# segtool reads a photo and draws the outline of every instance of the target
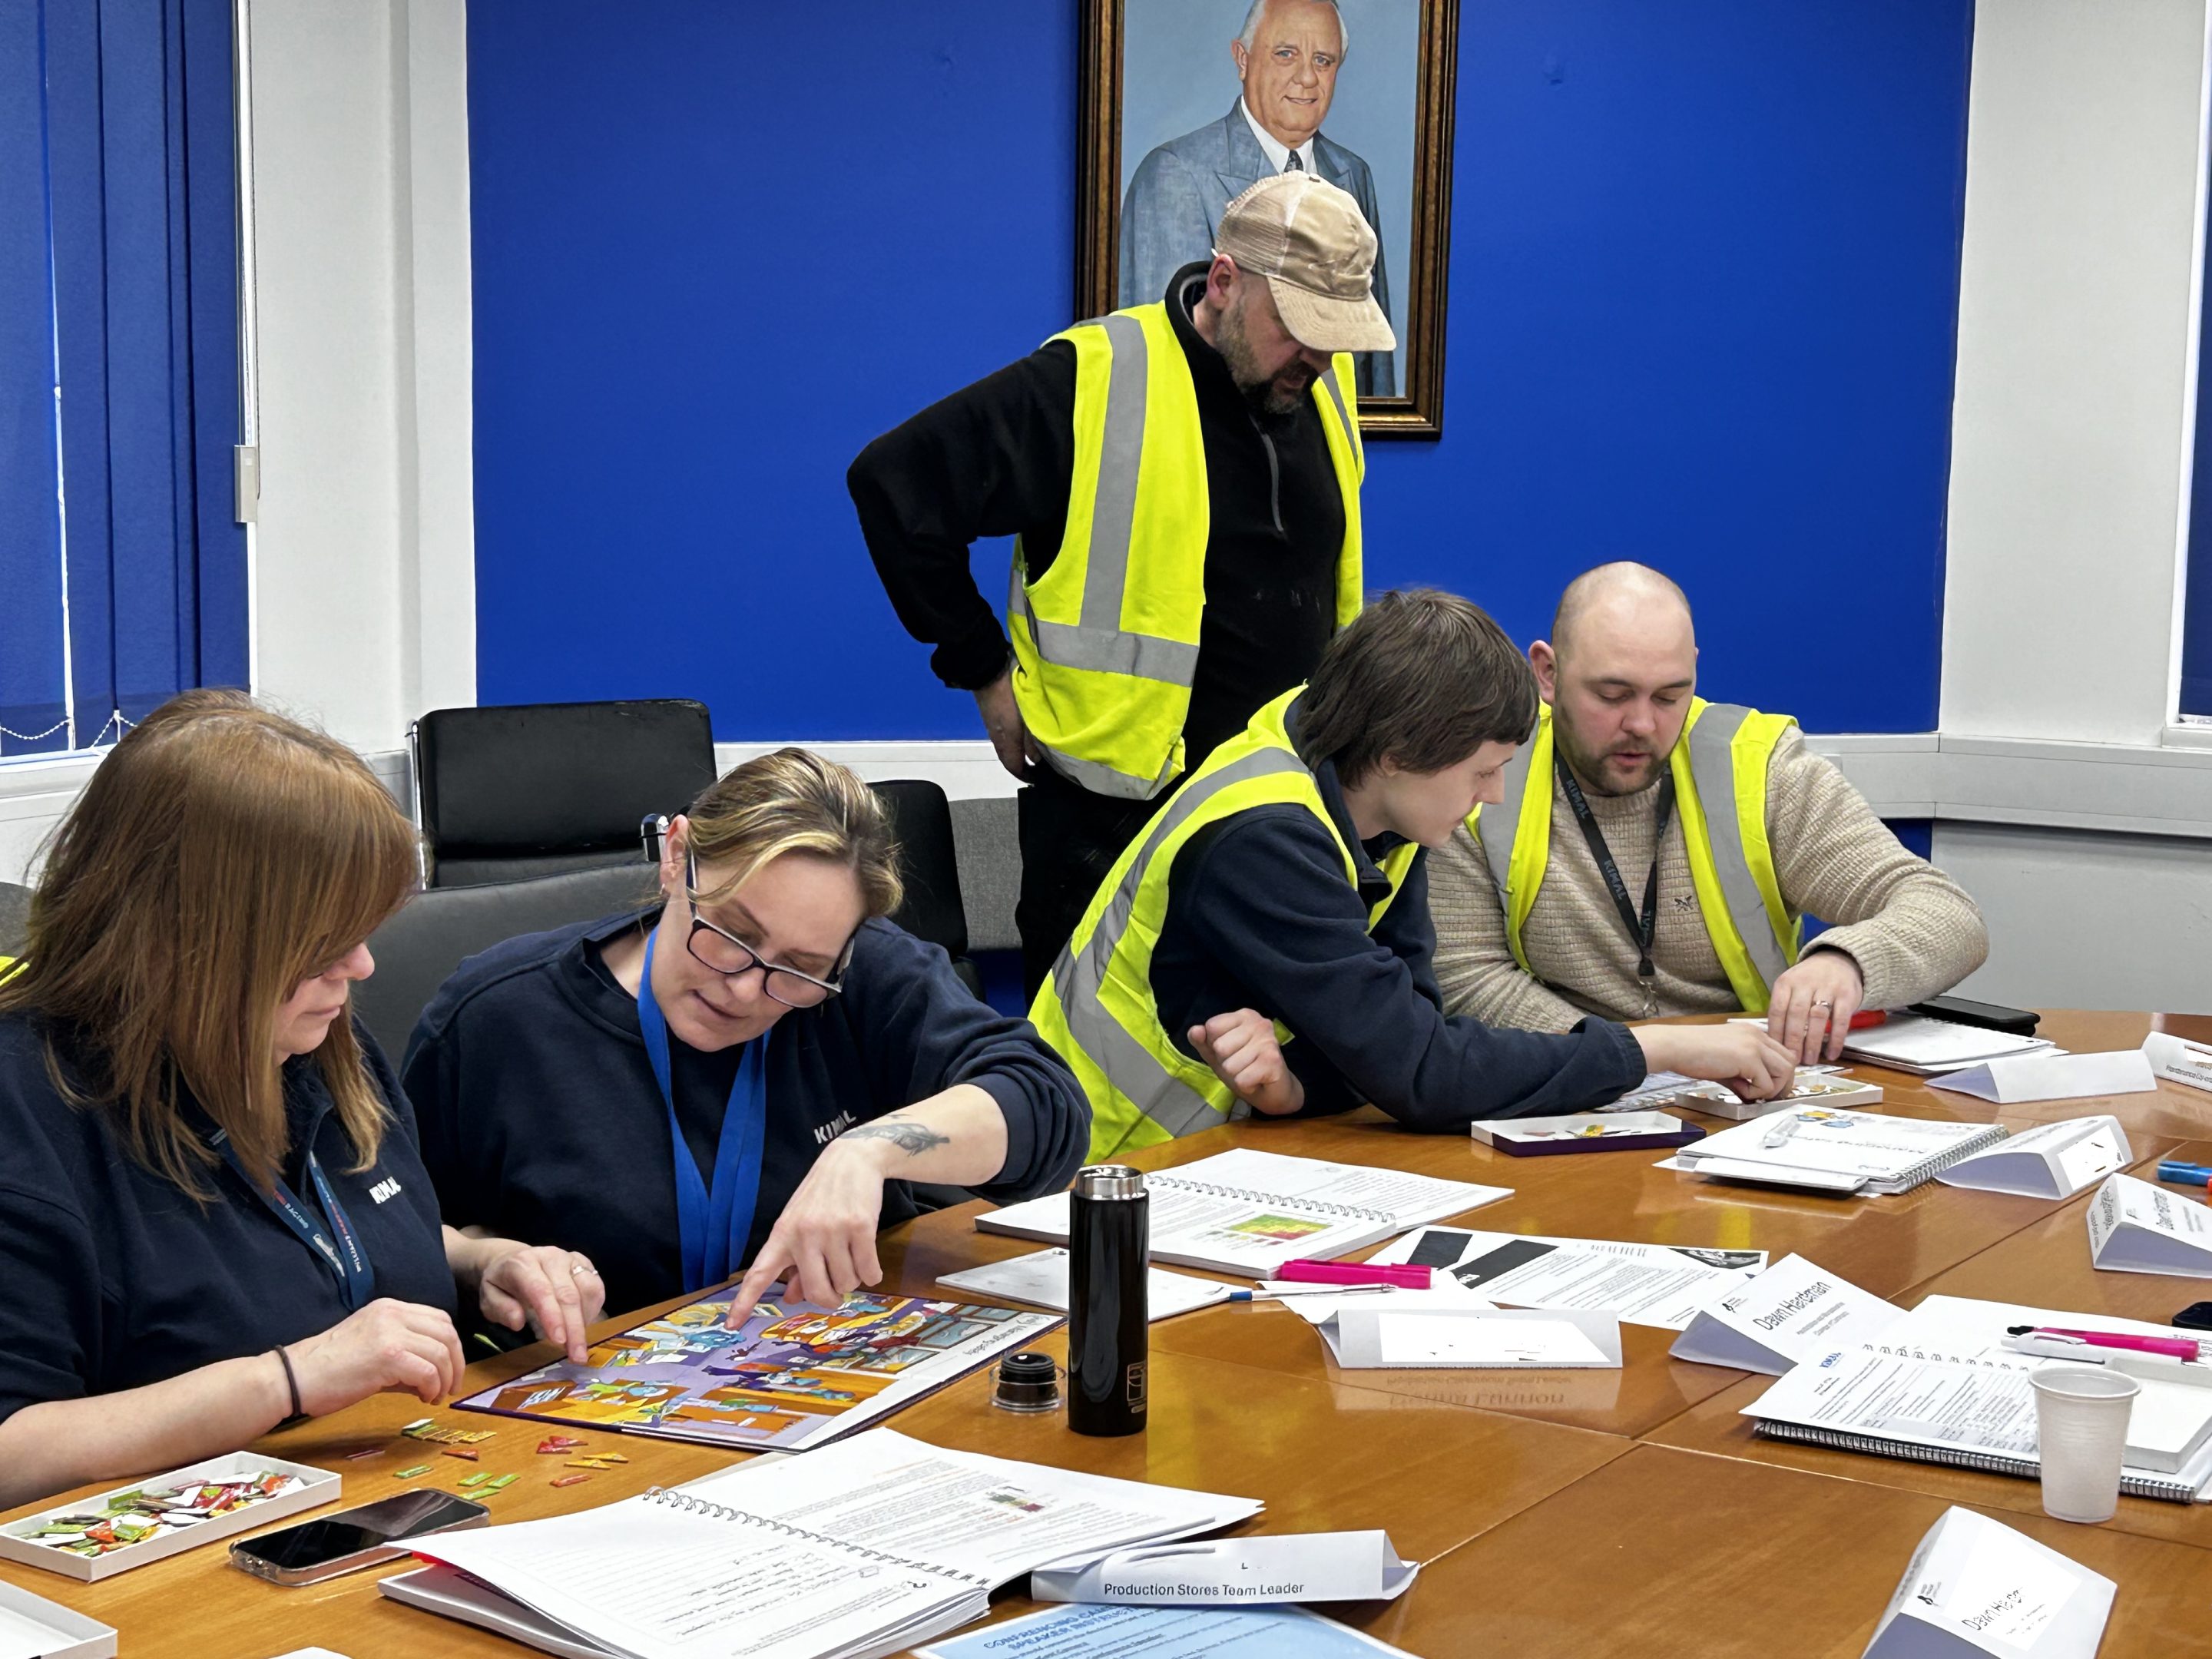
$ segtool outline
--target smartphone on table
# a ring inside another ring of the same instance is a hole
[[[407,1540],[484,1524],[489,1512],[484,1505],[442,1491],[424,1489],[401,1493],[364,1505],[234,1542],[228,1549],[232,1565],[275,1583],[292,1586],[313,1583],[408,1554]]]

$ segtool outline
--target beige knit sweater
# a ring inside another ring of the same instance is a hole
[[[1832,924],[1817,944],[1847,952],[1863,970],[1866,1006],[1892,1009],[1944,992],[1980,965],[1987,955],[1987,932],[1975,903],[1950,878],[1905,849],[1832,763],[1806,750],[1794,728],[1778,744],[1769,766],[1768,831],[1784,897],[1793,914],[1809,913]],[[1464,826],[1426,861],[1437,942],[1435,968],[1448,1012],[1536,1030],[1565,1030],[1589,1012],[1623,1020],[1646,1017],[1635,947],[1555,778],[1548,866],[1523,933],[1534,977],[1519,967],[1509,945],[1503,913],[1484,856]],[[1737,1012],[1739,1006],[1702,922],[1678,813],[1670,819],[1660,860],[1659,903],[1653,955],[1660,1015]],[[1651,858],[1657,783],[1632,796],[1587,797],[1617,866],[1639,907]]]

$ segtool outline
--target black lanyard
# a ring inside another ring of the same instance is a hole
[[[1653,857],[1639,916],[1595,819],[1576,779],[1564,760],[1555,757],[1556,769],[1565,794],[1617,909],[1639,951],[1638,970],[1648,1006],[1654,1006],[1653,984],[1656,970],[1651,954],[1655,938],[1660,861],[1664,837],[1675,800],[1675,782],[1670,768],[1661,787],[1657,799]]]
[[[218,1129],[210,1139],[216,1148],[286,1226],[313,1251],[335,1276],[348,1309],[357,1311],[373,1299],[375,1284],[374,1268],[367,1260],[358,1237],[329,1182],[311,1144],[324,1118],[319,1113],[307,1130],[306,1169],[329,1228],[325,1233],[280,1176],[273,1179],[273,1190],[264,1191],[253,1184],[224,1130]]]

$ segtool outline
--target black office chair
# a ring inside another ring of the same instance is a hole
[[[969,956],[969,939],[949,801],[940,786],[926,781],[889,781],[871,785],[885,808],[900,848],[900,867],[904,887],[903,902],[890,920],[908,933],[945,949],[956,973],[980,1000],[983,987],[976,966]]]
[[[632,863],[637,857],[639,821],[648,813],[673,814],[684,809],[717,775],[707,707],[689,699],[446,708],[424,715],[410,731],[418,817],[428,850],[428,884],[435,888],[514,881],[575,870]]]
[[[417,1019],[437,990],[465,959],[510,938],[596,919],[653,902],[655,868],[640,859],[634,839],[629,863],[510,882],[428,889],[411,897],[368,941],[377,971],[353,988],[354,1010],[397,1066]]]

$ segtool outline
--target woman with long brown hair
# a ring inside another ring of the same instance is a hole
[[[874,793],[848,769],[794,747],[749,760],[709,787],[663,836],[656,902],[598,921],[510,940],[465,963],[428,1006],[410,1042],[403,1076],[422,1117],[424,1159],[453,1220],[560,1241],[588,1252],[605,1273],[614,1306],[637,1307],[745,1274],[728,1315],[734,1321],[779,1277],[818,1304],[880,1280],[877,1231],[915,1213],[906,1182],[955,1185],[1004,1203],[1064,1186],[1081,1160],[1089,1115],[1075,1078],[1025,1021],[996,1013],[965,989],[943,952],[887,921],[900,899],[896,845]]]
[[[444,1228],[416,1152],[414,1118],[386,1061],[348,1017],[349,985],[374,970],[364,941],[414,884],[414,830],[352,751],[234,693],[193,691],[168,702],[125,737],[98,769],[56,834],[38,883],[23,957],[0,984],[0,1506],[108,1475],[156,1470],[243,1445],[289,1418],[331,1412],[388,1389],[435,1401],[454,1389],[463,1364],[453,1321],[457,1286],[477,1296],[488,1317],[515,1329],[529,1322],[580,1359],[602,1293],[583,1257]]]

